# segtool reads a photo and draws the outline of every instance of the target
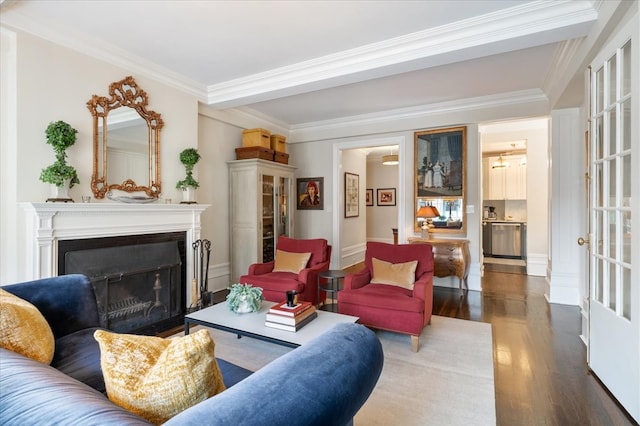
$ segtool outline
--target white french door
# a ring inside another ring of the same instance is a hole
[[[591,64],[589,165],[591,178],[589,199],[590,227],[590,279],[588,363],[591,369],[636,421],[640,421],[640,264],[638,223],[639,219],[640,167],[640,148],[638,94],[640,80],[638,30],[637,15],[601,51]]]

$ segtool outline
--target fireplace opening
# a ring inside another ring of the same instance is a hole
[[[77,273],[85,274],[93,284],[98,304],[101,326],[115,332],[143,334],[155,334],[183,324],[186,307],[186,271],[185,232],[159,234],[59,241],[59,275]]]

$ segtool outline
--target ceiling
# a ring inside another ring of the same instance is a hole
[[[586,35],[598,16],[591,1],[448,0],[410,1],[213,1],[131,0],[127,1],[25,0],[0,0],[0,20],[5,25],[23,30],[125,68],[132,74],[140,73],[194,94],[202,102],[218,109],[239,108],[268,117],[292,129],[313,123],[379,114],[389,111],[501,94],[543,94],[550,98],[559,77],[556,72],[567,59],[567,44]],[[581,84],[573,84],[562,98],[576,106],[581,100]]]

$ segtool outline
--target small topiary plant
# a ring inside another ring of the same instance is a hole
[[[51,165],[45,168],[41,171],[40,178],[41,182],[49,183],[59,187],[63,185],[65,180],[70,180],[70,188],[80,183],[75,169],[66,163],[66,149],[75,144],[76,138],[77,130],[67,123],[63,121],[57,121],[49,124],[45,132],[48,144],[52,145],[55,153],[56,161]]]
[[[199,188],[199,183],[194,179],[192,173],[195,165],[200,159],[201,157],[196,148],[187,148],[180,153],[179,158],[181,163],[185,166],[186,174],[185,179],[177,182],[176,187],[178,189],[185,189],[188,187]]]

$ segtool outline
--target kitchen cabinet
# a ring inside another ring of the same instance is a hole
[[[232,282],[237,282],[239,276],[247,273],[250,264],[268,262],[274,259],[277,239],[279,235],[293,236],[293,208],[295,201],[294,174],[295,167],[261,159],[228,161],[230,188],[230,253]]]
[[[526,161],[522,164],[523,159],[526,160],[526,156],[522,155],[508,155],[502,157],[505,161],[509,162],[510,166],[501,168],[492,168],[493,163],[497,161],[499,157],[486,157],[483,161],[483,198],[489,200],[523,200],[527,198],[527,193],[526,189],[527,183],[527,170]]]

